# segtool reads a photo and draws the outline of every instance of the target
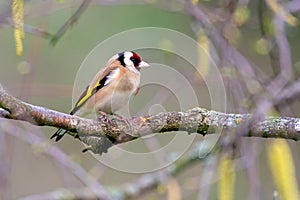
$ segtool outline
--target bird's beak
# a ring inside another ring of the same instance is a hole
[[[151,66],[147,63],[143,61],[141,61],[139,65],[140,68],[147,67]]]

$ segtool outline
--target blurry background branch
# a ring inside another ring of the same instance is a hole
[[[199,162],[209,160],[211,149],[210,145],[201,143],[196,144],[194,148],[190,150],[187,156],[176,161],[171,165],[167,167],[164,171],[168,178],[162,178],[161,171],[150,173],[142,176],[136,180],[132,182],[124,184],[119,187],[107,188],[107,191],[109,191],[110,195],[113,199],[129,199],[142,197],[146,193],[158,187],[166,187],[169,181],[171,181],[173,177],[178,175],[194,165]],[[59,199],[65,199],[72,197],[72,199],[84,199],[103,198],[103,195],[98,195],[86,188],[80,189],[59,189],[49,192],[41,194],[36,194],[24,197],[22,200],[27,200],[50,199],[56,199],[58,192],[60,195]]]
[[[107,151],[108,148],[113,145],[130,141],[140,137],[156,133],[160,133],[174,131],[185,131],[189,133],[199,133],[203,135],[217,133],[224,129],[236,128],[252,119],[250,114],[229,114],[212,111],[200,108],[195,108],[186,112],[167,112],[149,116],[134,117],[126,119],[115,117],[108,121],[99,117],[98,121],[94,120],[81,118],[65,114],[41,107],[28,104],[21,101],[8,94],[2,89],[0,89],[0,107],[3,109],[0,116],[5,118],[24,121],[41,126],[47,125],[65,129],[69,131],[71,135],[79,134],[81,141],[88,145],[87,150],[100,154]],[[300,119],[296,118],[282,117],[271,117],[251,125],[249,128],[247,136],[278,138],[283,138],[296,140],[300,140]]]
[[[81,4],[74,14],[70,17],[67,21],[56,33],[51,39],[51,44],[55,45],[58,41],[65,33],[68,29],[74,25],[80,17],[87,7],[91,1],[92,0],[83,0]]]
[[[24,32],[28,33],[45,38],[45,39],[49,39],[52,45],[56,45],[57,43],[68,30],[73,27],[73,26],[79,19],[92,1],[90,0],[82,0],[80,4],[78,3],[81,1],[74,2],[75,4],[79,4],[78,8],[54,34],[42,29],[38,27],[33,26],[29,24],[24,23],[23,27],[24,31]],[[15,28],[18,28],[18,25],[15,24],[11,18],[11,14],[9,11],[5,10],[0,10],[0,28],[2,24],[7,24]],[[128,2],[116,1],[105,1],[102,0],[98,1],[94,1],[93,4],[96,5],[103,5],[107,6],[128,4]],[[136,4],[140,4],[144,2],[138,2],[137,0]],[[66,5],[70,4],[67,1]],[[65,3],[61,3],[62,5]]]
[[[24,32],[28,33],[45,38],[46,39],[50,39],[51,44],[55,45],[60,38],[64,35],[66,31],[74,25],[78,20],[83,12],[84,12],[91,0],[83,0],[79,7],[78,8],[74,13],[58,30],[54,35],[49,32],[40,28],[30,25],[25,23],[22,28],[23,30],[24,28]],[[7,24],[15,28],[19,28],[20,25],[16,24],[11,17],[11,13],[6,10],[0,10],[0,26],[4,24]]]

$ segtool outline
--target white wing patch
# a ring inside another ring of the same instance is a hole
[[[104,84],[104,86],[108,85],[110,82],[116,79],[118,75],[120,70],[118,69],[120,68],[117,68],[113,70],[107,75],[106,80]]]

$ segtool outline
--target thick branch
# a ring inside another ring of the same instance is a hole
[[[203,135],[210,133],[216,133],[216,130],[220,130],[224,128],[236,128],[244,122],[249,122],[251,115],[229,114],[199,108],[195,108],[185,112],[167,112],[149,116],[134,117],[125,119],[116,117],[108,121],[99,118],[98,121],[65,114],[45,108],[28,104],[23,102],[8,94],[4,90],[0,88],[0,108],[5,109],[0,112],[0,117],[18,120],[26,121],[32,124],[42,126],[50,126],[63,128],[71,132],[74,137],[75,133],[79,133],[81,141],[89,146],[88,150],[98,153],[106,152],[109,147],[113,145],[130,141],[140,137],[156,133],[160,133],[174,131],[185,131],[189,133],[199,133]],[[248,136],[279,138],[277,137],[296,140],[300,140],[300,119],[287,117],[271,117],[263,121],[251,124]]]

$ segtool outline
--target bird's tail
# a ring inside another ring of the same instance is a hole
[[[67,131],[63,129],[59,128],[61,129],[59,129],[52,135],[50,139],[56,138],[55,139],[56,142],[60,140],[65,134]]]

